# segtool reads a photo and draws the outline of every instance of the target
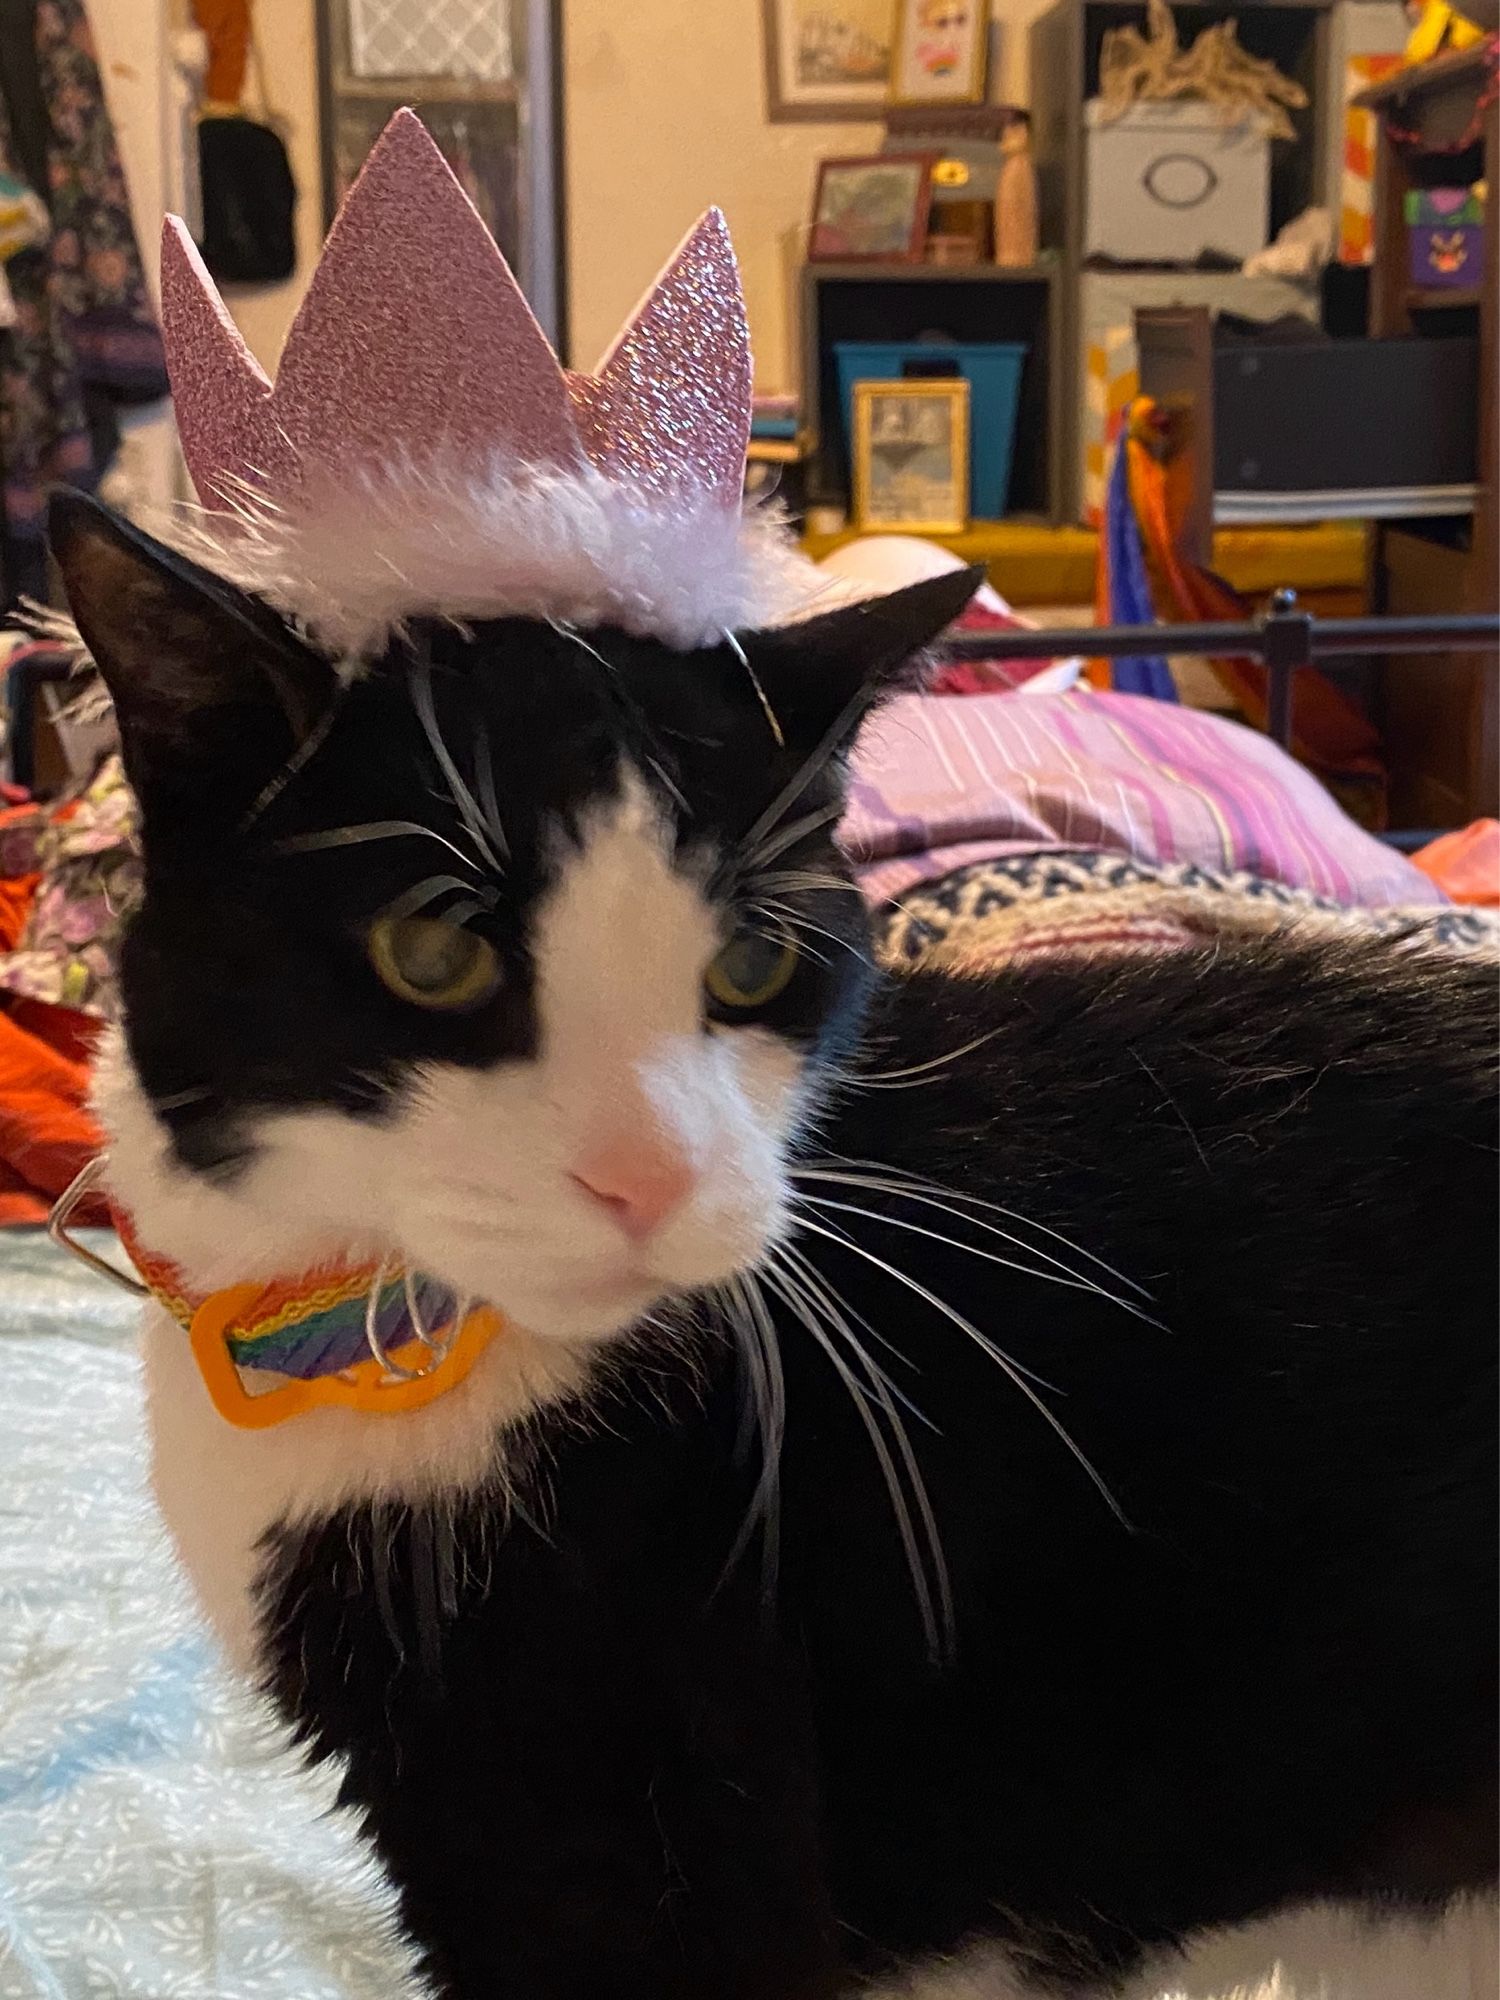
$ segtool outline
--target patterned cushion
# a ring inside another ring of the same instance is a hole
[[[1414,943],[1452,951],[1500,951],[1500,914],[1456,907],[1357,910],[1254,875],[1219,875],[1190,864],[1147,864],[1111,854],[1086,852],[1026,854],[975,864],[915,888],[887,910],[881,934],[881,953],[890,964],[929,964],[959,971],[1078,953],[1150,953],[1193,946],[1215,937],[1309,926],[1404,936]]]

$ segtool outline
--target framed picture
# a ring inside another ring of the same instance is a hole
[[[894,47],[892,56],[890,95],[893,102],[904,105],[981,103],[986,95],[989,16],[988,0],[896,0]]]
[[[891,0],[762,0],[768,109],[770,122],[850,120],[875,122],[881,117],[890,87],[893,20]]]
[[[968,523],[970,394],[967,380],[956,378],[856,383],[854,393],[853,479],[855,523],[859,528],[921,534],[960,532]]]
[[[808,250],[811,261],[920,262],[925,254],[934,154],[914,154],[831,159],[820,163]]]

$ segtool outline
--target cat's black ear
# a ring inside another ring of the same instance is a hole
[[[310,650],[270,608],[152,539],[95,500],[76,492],[58,492],[49,503],[49,536],[73,618],[113,698],[129,777],[150,817],[157,798],[192,802],[197,819],[213,809],[240,812],[323,715],[338,685],[332,666]]]
[[[928,578],[890,594],[841,607],[792,625],[741,635],[741,642],[778,722],[792,742],[815,743],[847,713],[852,726],[885,695],[918,682],[917,664],[927,649],[964,610],[987,574],[981,565]]]

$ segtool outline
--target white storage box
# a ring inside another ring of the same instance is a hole
[[[1098,99],[1086,105],[1086,255],[1103,254],[1120,261],[1190,263],[1209,250],[1242,261],[1266,245],[1269,231],[1270,140],[1260,119],[1225,124],[1206,103],[1190,100],[1138,104],[1108,120]]]

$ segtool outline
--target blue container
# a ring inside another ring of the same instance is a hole
[[[853,392],[856,381],[928,378],[938,372],[958,372],[970,383],[970,512],[977,519],[998,519],[1005,513],[1008,499],[1022,372],[1028,350],[1025,344],[924,341],[903,343],[839,342],[834,344],[846,441],[853,438]],[[933,364],[953,364],[940,371]]]

